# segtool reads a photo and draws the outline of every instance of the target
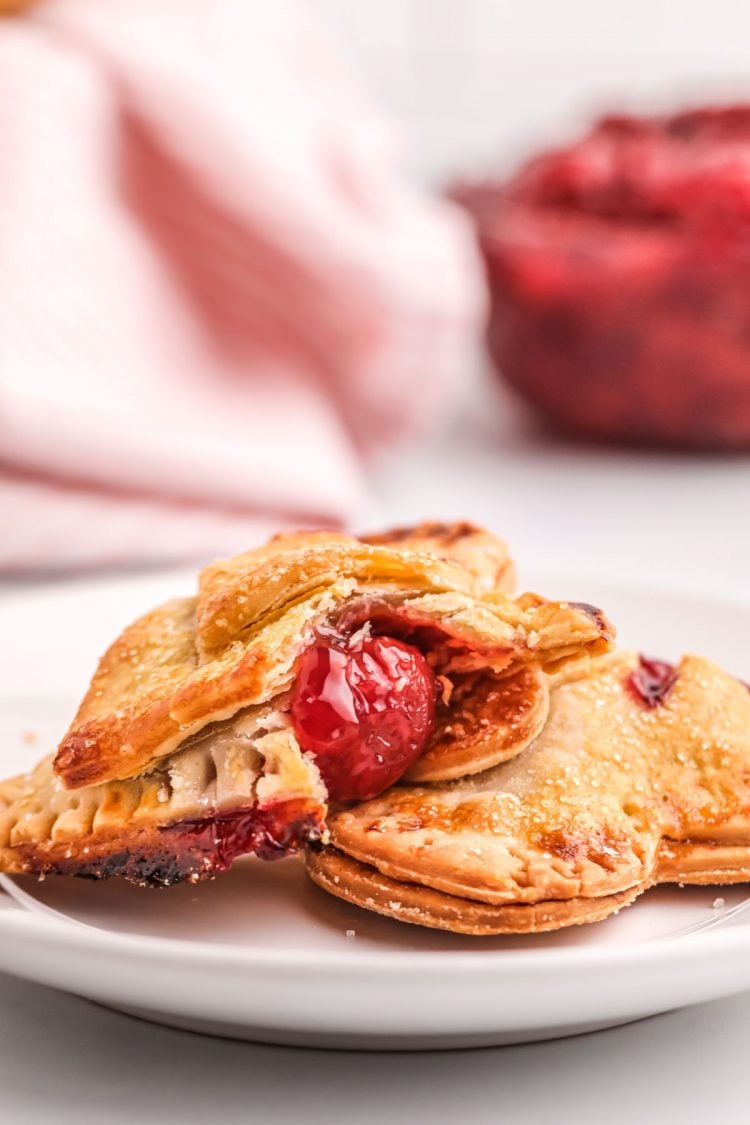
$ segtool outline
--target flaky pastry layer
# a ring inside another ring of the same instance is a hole
[[[107,782],[72,791],[64,789],[52,768],[52,756],[47,757],[30,773],[0,783],[0,868],[4,871],[87,875],[93,877],[120,875],[143,885],[162,885],[208,877],[228,866],[237,854],[254,850],[270,858],[291,853],[325,835],[326,794],[316,767],[300,750],[292,733],[270,710],[250,709],[222,728],[209,731],[202,739],[164,759],[156,770],[136,778]]]
[[[575,903],[575,922],[601,918],[603,901],[612,899],[614,909],[656,882],[735,882],[750,874],[750,691],[708,659],[684,657],[663,700],[650,707],[633,688],[632,678],[640,663],[634,654],[616,654],[559,673],[552,693],[549,716],[540,736],[516,759],[472,778],[428,787],[399,786],[376,799],[336,814],[329,822],[340,884],[332,881],[324,854],[310,859],[311,875],[333,893],[395,917],[407,917],[403,909],[388,909],[388,903],[402,901],[396,894],[374,896],[366,891],[368,877],[382,884],[382,877],[406,888],[415,911],[424,892],[424,925],[446,925],[446,913],[435,910],[434,891],[463,902],[496,908],[544,906],[549,924],[567,925],[565,911],[549,904]],[[511,915],[504,914],[496,932],[509,932]]]
[[[498,675],[484,671],[455,676],[451,681],[450,706],[438,708],[436,727],[428,747],[407,772],[406,779],[412,781],[442,781],[477,773],[519,754],[542,731],[549,709],[548,676],[536,665],[526,665],[513,674]]]
[[[301,654],[318,639],[343,638],[363,628],[398,636],[420,646],[438,677],[440,696],[434,733],[416,774],[433,780],[481,769],[519,753],[542,728],[548,708],[547,669],[608,647],[613,633],[607,621],[593,608],[527,596],[516,603],[507,594],[513,571],[505,543],[468,524],[427,524],[357,539],[339,533],[313,532],[277,537],[263,547],[208,566],[200,575],[197,596],[172,600],[131,624],[104,655],[73,723],[54,757],[29,774],[0,785],[0,868],[7,871],[64,871],[101,876],[118,873],[139,882],[167,882],[212,874],[244,851],[284,854],[325,835],[326,795],[315,762],[297,744],[289,714],[290,696]]]
[[[473,936],[538,933],[601,920],[635,900],[641,889],[637,887],[595,899],[578,897],[565,900],[550,900],[532,904],[493,905],[454,896],[421,885],[395,880],[331,847],[321,852],[310,852],[306,858],[308,874],[318,886],[344,901],[407,923]]]
[[[487,586],[491,575],[508,580],[507,547],[485,533],[466,525],[425,525],[409,533],[400,530],[393,541],[367,542],[336,533],[309,533],[280,537],[261,548],[209,566],[200,575],[198,596],[170,601],[129,626],[104,655],[70,729],[60,745],[53,767],[68,789],[143,774],[209,724],[228,720],[244,707],[268,704],[290,689],[300,655],[320,632],[370,621],[388,631],[416,638],[438,671],[459,674],[485,669],[498,676],[528,664],[542,668],[610,647],[613,630],[597,611],[566,602],[513,601],[500,588]]]

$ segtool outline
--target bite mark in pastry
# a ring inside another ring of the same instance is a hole
[[[554,679],[549,716],[542,732],[520,757],[478,776],[428,787],[403,786],[329,819],[332,847],[307,857],[311,878],[332,893],[370,909],[424,925],[475,934],[525,932],[601,919],[658,882],[729,883],[750,880],[750,691],[709,660],[687,655],[677,667],[625,653],[592,660],[589,667],[563,669]]]
[[[424,752],[422,775],[445,776],[445,771],[479,769],[519,751],[546,714],[547,688],[541,669],[610,647],[612,627],[590,608],[536,599],[514,601],[495,584],[509,581],[510,566],[505,545],[477,528],[429,524],[363,541],[328,531],[279,536],[264,547],[208,566],[200,575],[197,597],[173,600],[130,625],[103,656],[86,696],[54,759],[29,775],[0,784],[0,869],[103,875],[119,873],[137,882],[162,883],[211,875],[244,850],[267,855],[293,852],[324,835],[328,784],[337,800],[371,796],[395,781]],[[471,714],[476,700],[475,721],[458,737],[450,716]],[[302,697],[300,682],[313,683],[320,669],[312,697]]]

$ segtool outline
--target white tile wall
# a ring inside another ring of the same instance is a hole
[[[325,17],[354,60],[369,88],[405,127],[414,166],[425,177],[438,181],[462,171],[474,172],[513,161],[526,150],[563,131],[574,129],[600,108],[643,107],[709,98],[750,97],[750,0],[309,0]]]

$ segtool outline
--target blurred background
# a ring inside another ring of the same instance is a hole
[[[241,549],[282,526],[343,526],[354,530],[431,518],[476,520],[508,538],[523,572],[549,574],[561,585],[597,580],[744,596],[750,555],[750,113],[749,8],[737,0],[667,2],[450,0],[305,0],[268,6],[240,0],[52,0],[0,2],[0,176],[0,572],[11,583],[191,564]]]
[[[561,143],[575,135],[602,111],[668,109],[710,101],[723,102],[749,99],[750,68],[746,46],[750,28],[750,10],[739,0],[682,0],[678,9],[666,0],[611,0],[606,4],[577,0],[562,5],[551,0],[532,0],[522,5],[506,0],[366,0],[352,5],[345,0],[312,0],[382,106],[399,122],[409,138],[407,152],[411,165],[428,184],[500,170],[506,173],[540,147]]]

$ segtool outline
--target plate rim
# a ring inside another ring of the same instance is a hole
[[[396,974],[433,973],[459,966],[462,973],[476,973],[500,965],[511,967],[514,974],[596,965],[600,967],[614,967],[654,961],[667,954],[672,962],[690,961],[715,945],[727,946],[732,950],[750,945],[750,927],[743,925],[723,928],[719,925],[710,930],[678,936],[664,935],[640,941],[533,949],[447,950],[347,949],[349,963],[358,970],[382,973],[384,965]],[[161,937],[111,930],[61,915],[57,918],[35,913],[19,905],[0,911],[0,933],[9,926],[16,930],[25,918],[31,934],[42,940],[53,933],[68,946],[76,948],[100,944],[126,956],[147,954],[157,960],[181,960],[185,963],[221,963],[229,967],[247,966],[273,968],[288,968],[292,965],[308,971],[341,967],[343,950],[265,949],[226,942]]]

